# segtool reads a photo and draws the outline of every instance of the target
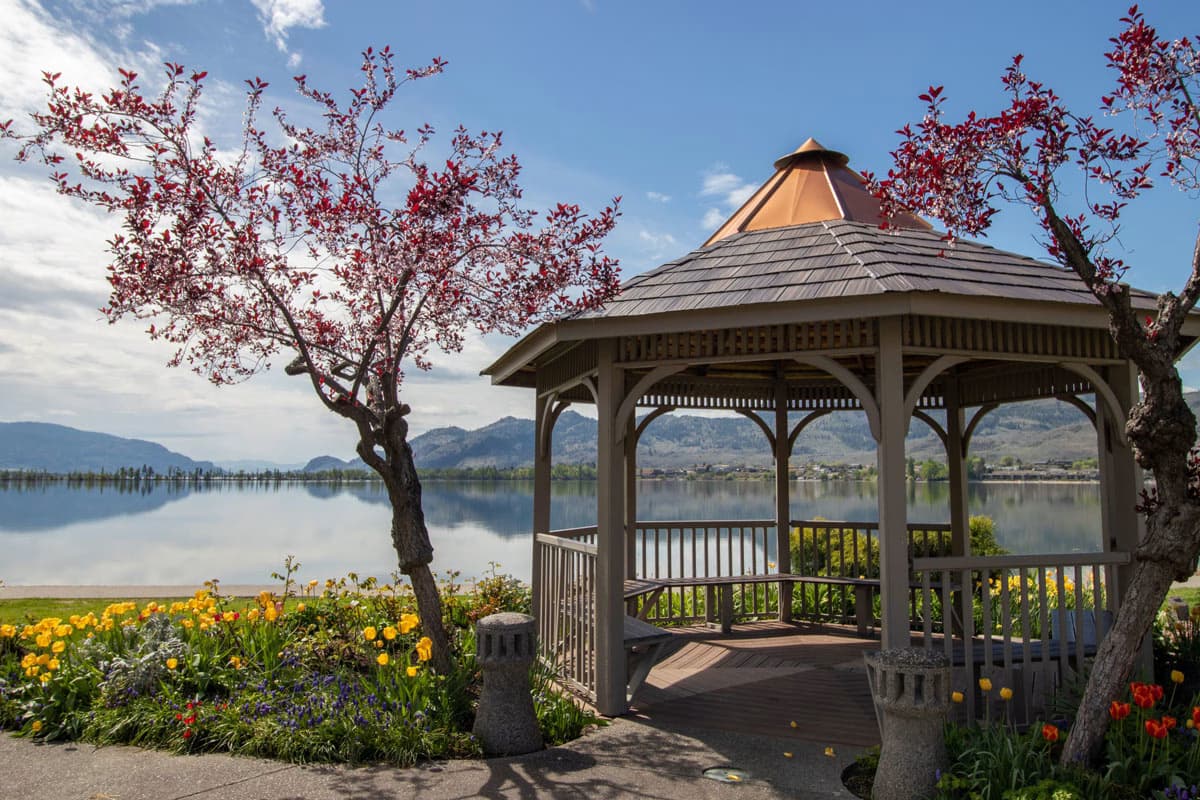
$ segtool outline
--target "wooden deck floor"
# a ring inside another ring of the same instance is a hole
[[[633,703],[632,717],[666,727],[700,728],[776,737],[793,737],[801,741],[862,746],[879,743],[879,733],[867,685],[862,652],[879,649],[879,640],[859,638],[853,628],[765,622],[740,625],[729,635],[705,628],[674,629],[675,640],[668,644],[668,655],[655,666]]]

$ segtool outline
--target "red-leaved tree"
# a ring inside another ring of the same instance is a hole
[[[390,50],[364,52],[361,85],[344,102],[296,77],[298,91],[324,121],[322,129],[303,127],[275,108],[270,133],[259,122],[266,82],[251,79],[242,147],[227,159],[199,128],[197,116],[205,75],[168,63],[163,88],[149,97],[139,87],[136,74],[121,70],[121,85],[99,96],[60,85],[58,74],[46,74],[49,102],[26,133],[9,121],[0,132],[20,144],[18,157],[48,164],[59,191],[121,217],[121,230],[110,242],[108,319],[147,319],[149,335],[177,346],[171,365],[185,365],[219,385],[247,379],[282,354],[288,375],[304,376],[320,403],[355,426],[358,454],[384,481],[392,507],[391,532],[400,570],[411,580],[423,629],[433,642],[433,666],[444,670],[449,665],[449,643],[431,563],[433,551],[422,512],[421,486],[410,449],[402,387],[406,368],[428,369],[432,351],[459,352],[467,329],[515,334],[529,324],[600,304],[618,288],[617,263],[603,254],[600,243],[615,225],[617,201],[594,217],[563,203],[543,215],[522,206],[518,160],[502,153],[500,134],[455,131],[438,165],[421,160],[434,132],[427,124],[408,135],[381,122],[400,85],[442,72],[443,60],[397,74]]]
[[[1134,5],[1106,57],[1116,79],[1112,93],[1101,98],[1094,114],[1076,115],[1049,86],[1026,77],[1019,54],[1002,77],[1010,103],[993,116],[973,112],[955,124],[944,119],[942,86],[919,97],[928,105],[923,121],[900,131],[902,139],[887,177],[873,182],[877,193],[891,212],[902,207],[940,219],[951,234],[984,232],[1002,202],[1026,206],[1045,228],[1047,252],[1078,275],[1109,314],[1110,330],[1121,354],[1138,368],[1142,394],[1129,416],[1125,430],[1139,464],[1154,474],[1157,489],[1143,497],[1147,534],[1136,550],[1133,576],[1112,629],[1100,647],[1062,758],[1064,762],[1083,762],[1096,755],[1108,724],[1107,704],[1123,691],[1134,667],[1139,648],[1173,580],[1191,576],[1200,554],[1200,493],[1197,482],[1196,421],[1186,403],[1176,364],[1186,345],[1181,329],[1200,296],[1200,238],[1196,243],[1187,276],[1179,293],[1162,293],[1152,316],[1134,310],[1128,287],[1121,282],[1128,266],[1110,251],[1124,207],[1160,181],[1192,193],[1200,189],[1200,50],[1195,39],[1161,37]]]

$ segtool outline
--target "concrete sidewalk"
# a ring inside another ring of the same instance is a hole
[[[131,747],[95,747],[85,744],[36,744],[0,733],[0,798],[37,798],[43,800],[338,800],[342,798],[418,798],[433,800],[468,798],[619,798],[628,797],[705,799],[710,798],[853,798],[841,785],[840,772],[857,754],[851,748],[826,757],[824,744],[793,738],[762,738],[698,730],[662,730],[632,720],[618,720],[565,746],[517,758],[427,763],[413,768],[308,766],[222,755],[179,756]],[[720,783],[701,775],[709,767],[736,767],[748,775],[739,783]]]

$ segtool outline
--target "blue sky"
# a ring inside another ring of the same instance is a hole
[[[946,84],[950,111],[994,109],[1002,100],[998,78],[1014,52],[1025,53],[1027,73],[1042,78],[1079,109],[1091,109],[1112,80],[1101,56],[1127,4],[1103,2],[911,3],[745,3],[574,0],[510,3],[328,2],[311,0],[0,0],[0,119],[19,118],[41,99],[40,70],[62,71],[63,80],[102,89],[119,64],[153,76],[164,59],[210,72],[206,124],[219,141],[233,143],[241,108],[241,80],[258,75],[272,83],[270,103],[294,107],[290,76],[303,71],[316,86],[338,91],[356,85],[360,50],[390,44],[402,64],[417,65],[437,55],[450,62],[446,74],[406,88],[390,122],[409,129],[428,121],[444,132],[457,125],[505,132],[507,147],[522,159],[527,200],[536,207],[567,200],[595,209],[622,194],[623,217],[609,247],[628,277],[693,249],[772,171],[771,162],[811,136],[848,155],[856,168],[885,171],[898,127],[922,113],[916,96],[931,84]],[[316,454],[350,455],[353,435],[345,423],[321,409],[303,386],[277,372],[219,390],[189,372],[165,369],[168,347],[147,341],[139,324],[107,326],[96,310],[105,300],[103,243],[116,224],[55,196],[39,173],[5,159],[0,162],[0,364],[8,390],[0,395],[0,420],[32,419],[156,440],[199,459],[263,458],[299,463]],[[409,385],[414,433],[446,424],[475,427],[507,414],[532,416],[530,393],[489,387],[476,373],[507,347],[508,340],[471,340],[462,355],[437,359],[437,368]],[[1197,200],[1164,187],[1127,215],[1121,242],[1135,284],[1158,292],[1182,285],[1197,232]],[[1001,216],[988,241],[998,247],[1040,256],[1028,215],[1015,208]],[[1173,36],[1200,33],[1200,16],[1185,1],[1142,4],[1149,21]],[[1188,357],[1185,382],[1200,386],[1200,360]]]

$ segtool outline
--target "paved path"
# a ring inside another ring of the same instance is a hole
[[[840,749],[834,757],[825,756],[825,744],[700,730],[666,730],[643,722],[621,719],[566,746],[519,758],[429,763],[414,768],[302,766],[222,755],[178,756],[130,747],[95,748],[84,744],[35,744],[0,733],[0,798],[36,798],[42,800],[331,800],[345,798],[420,798],[424,800],[457,800],[461,798],[680,798],[702,800],[713,798],[809,798],[819,800],[853,797],[840,785],[840,770],[853,759],[853,748]],[[735,766],[748,773],[746,780],[734,786],[702,777],[704,768]]]

